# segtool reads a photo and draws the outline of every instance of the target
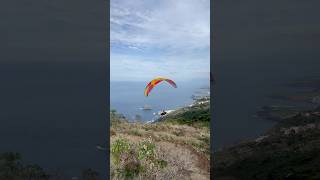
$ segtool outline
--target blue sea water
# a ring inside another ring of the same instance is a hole
[[[176,81],[177,88],[173,88],[169,83],[163,82],[159,84],[153,89],[148,97],[144,97],[144,89],[148,82],[111,82],[110,87],[110,108],[116,110],[130,120],[134,120],[136,115],[140,116],[143,122],[154,120],[155,116],[154,114],[162,110],[174,109],[185,106],[190,105],[193,101],[191,96],[195,94],[204,94],[208,93],[209,89],[209,80],[194,80],[192,81],[181,81],[183,82]],[[152,110],[142,110],[143,105],[148,105],[152,107]]]

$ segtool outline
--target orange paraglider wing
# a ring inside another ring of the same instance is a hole
[[[152,89],[158,84],[163,81],[166,81],[167,82],[175,88],[177,88],[177,86],[173,80],[167,78],[159,77],[157,78],[156,78],[149,82],[144,91],[144,95],[147,96],[148,96]]]

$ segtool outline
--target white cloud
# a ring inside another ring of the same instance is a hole
[[[209,72],[210,22],[210,0],[115,0],[111,0],[111,18],[110,16],[111,27],[110,31],[111,35],[111,80],[118,80],[128,79],[128,77],[133,77],[140,79],[146,76],[173,74],[179,78],[185,78],[196,77],[204,72]],[[128,49],[128,51],[112,52],[121,46]],[[149,56],[154,52],[155,56]]]
[[[150,6],[142,0],[131,1],[117,0],[111,0],[111,41],[114,42],[119,42],[127,45],[144,47],[150,45],[155,47],[164,48],[168,47],[177,49],[186,48],[201,48],[209,46],[210,40],[210,20],[209,1],[189,0],[172,0],[152,1],[156,3]]]
[[[118,81],[146,81],[151,79],[157,76],[163,76],[172,78],[176,80],[182,80],[180,81],[189,80],[200,78],[209,78],[209,57],[202,59],[178,56],[168,56],[163,59],[162,58],[156,59],[142,58],[139,56],[125,55],[121,55],[117,54],[111,56],[112,61],[110,65],[111,67],[111,80]],[[175,59],[179,58],[179,61]],[[180,60],[183,57],[183,61]]]

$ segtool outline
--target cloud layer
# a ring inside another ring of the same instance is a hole
[[[148,79],[158,75],[169,76],[178,79],[184,80],[209,76],[210,54],[209,55],[210,43],[210,0],[164,0],[160,1],[152,0],[137,0],[133,1],[117,0],[111,0],[111,15],[110,19],[111,27],[110,31],[111,35],[111,80],[134,80],[138,81]]]

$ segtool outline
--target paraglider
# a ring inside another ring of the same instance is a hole
[[[161,110],[163,111],[159,114],[162,116],[166,115],[168,113],[164,110]]]
[[[147,96],[148,96],[152,89],[158,84],[163,81],[166,81],[167,82],[175,88],[177,88],[177,87],[176,83],[172,80],[167,78],[162,77],[158,77],[149,82],[144,91],[144,95]]]

